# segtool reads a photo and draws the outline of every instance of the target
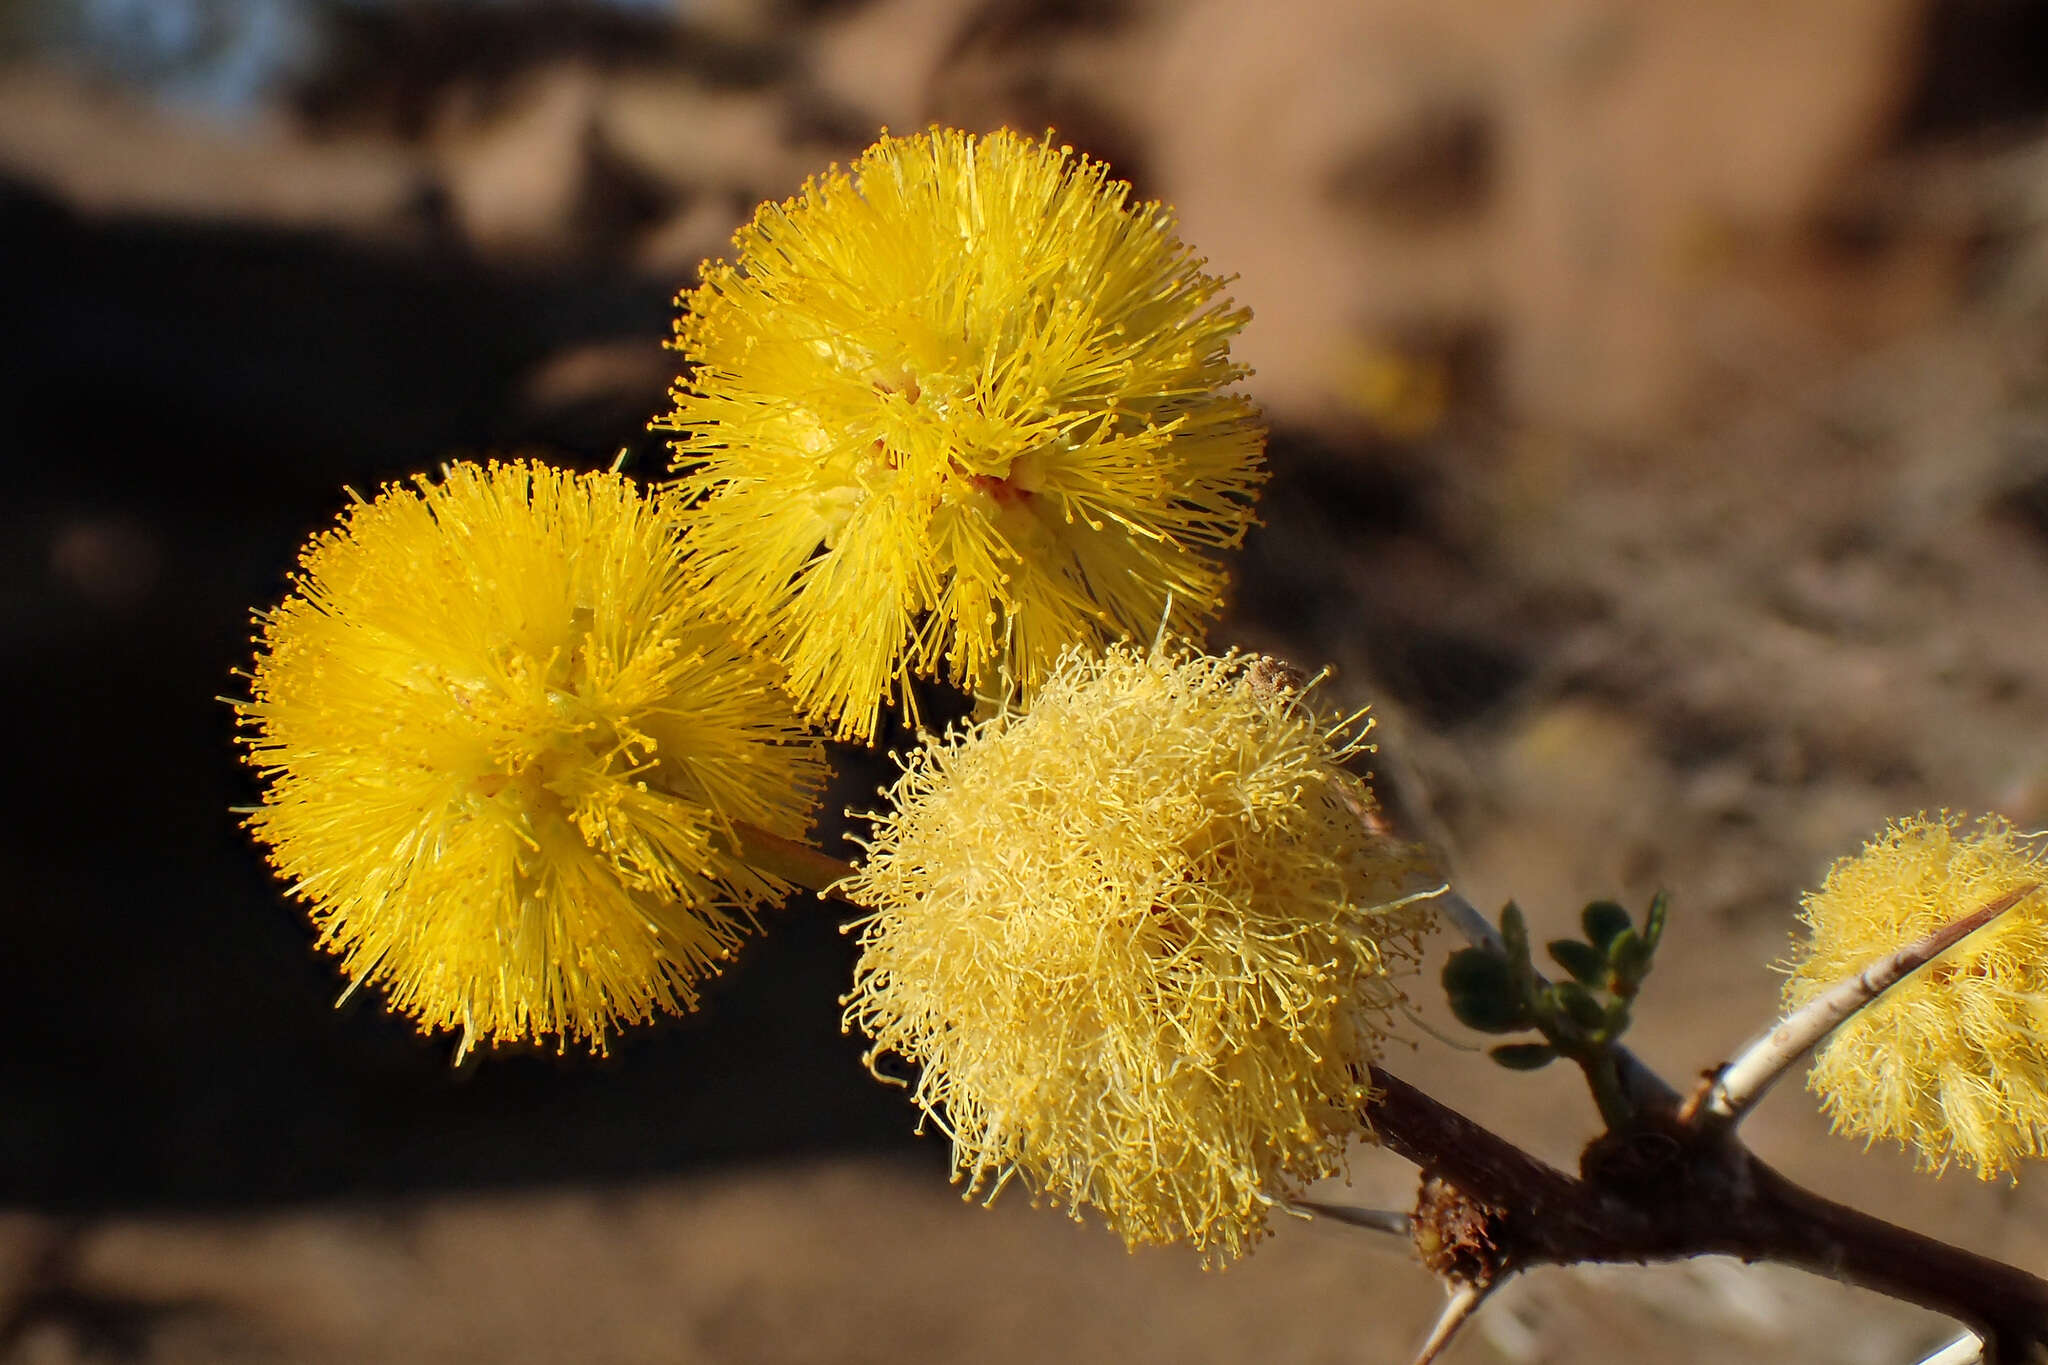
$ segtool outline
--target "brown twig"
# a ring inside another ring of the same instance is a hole
[[[2048,1283],[2017,1269],[1880,1220],[1807,1191],[1764,1165],[1726,1129],[1680,1122],[1670,1088],[1639,1064],[1634,1122],[1597,1138],[1584,1152],[1578,1178],[1560,1171],[1382,1069],[1371,1068],[1373,1096],[1364,1114],[1383,1144],[1421,1168],[1426,1179],[1412,1223],[1414,1244],[1424,1263],[1452,1287],[1475,1292],[1454,1296],[1437,1349],[1502,1278],[1530,1266],[1606,1262],[1641,1263],[1716,1253],[1791,1264],[1949,1314],[1982,1336],[1990,1365],[2048,1359]],[[743,852],[783,878],[826,893],[851,872],[849,864],[801,844],[740,824],[734,828]]]
[[[1545,1163],[1387,1072],[1374,1068],[1368,1117],[1384,1145],[1423,1168],[1426,1185],[1415,1218],[1417,1251],[1428,1266],[1450,1282],[1486,1285],[1529,1266],[1606,1262],[1643,1263],[1716,1253],[1793,1265],[1946,1313],[1982,1335],[1990,1363],[2048,1359],[2048,1281],[1830,1201],[1787,1180],[1727,1134],[1683,1126],[1669,1110],[1648,1110],[1633,1127],[1603,1135],[1588,1147],[1576,1178]]]

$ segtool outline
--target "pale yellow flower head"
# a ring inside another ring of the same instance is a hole
[[[1851,1016],[1818,1050],[1808,1086],[1821,1095],[1837,1132],[1912,1145],[1922,1166],[1937,1170],[1957,1161],[1987,1179],[2006,1172],[2020,1159],[2048,1154],[2048,892],[2037,891]],[[1946,813],[1900,819],[1867,844],[1858,856],[1837,860],[1820,889],[1803,897],[1803,916],[1809,928],[1784,991],[1787,1008],[1795,1008],[1873,962],[2029,883],[2048,884],[2048,863],[2037,843],[1994,816],[1968,824]]]
[[[251,761],[269,784],[249,823],[353,982],[382,986],[392,1006],[425,1026],[459,1029],[462,1043],[552,1037],[601,1045],[614,1026],[692,1007],[698,981],[731,954],[761,906],[789,889],[748,869],[727,851],[730,820],[800,838],[824,771],[771,671],[734,647],[727,626],[706,623],[684,582],[674,510],[615,474],[575,475],[532,463],[452,466],[441,481],[391,486],[310,542],[284,604],[264,615],[248,701],[237,704]]]
[[[1075,1214],[1092,1205],[1129,1244],[1189,1241],[1218,1263],[1239,1257],[1265,1230],[1270,1205],[1341,1167],[1347,1142],[1364,1133],[1365,1065],[1377,1055],[1402,998],[1394,978],[1415,964],[1437,882],[1416,851],[1369,830],[1370,794],[1340,763],[1362,745],[1362,723],[1324,723],[1267,659],[1144,654],[1118,646],[1104,658],[1071,652],[1046,681],[1028,715],[1004,714],[926,745],[909,759],[847,896],[870,908],[846,1020],[872,1037],[871,1063],[890,1053],[920,1068],[913,1098],[953,1140],[956,1175],[991,1195],[1013,1176]]]
[[[1244,375],[1228,348],[1247,318],[1177,236],[1167,208],[1129,202],[1129,187],[1070,149],[1001,131],[984,137],[937,130],[878,142],[845,171],[833,170],[787,202],[765,205],[735,237],[736,260],[706,265],[702,286],[684,295],[675,344],[691,366],[674,391],[678,484],[694,497],[694,582],[777,650],[803,707],[843,737],[871,739],[880,709],[914,673],[994,694],[1006,674],[1026,698],[1067,646],[1196,629],[1217,610],[1226,578],[1217,553],[1240,543],[1262,473],[1263,428],[1248,400],[1226,390]]]

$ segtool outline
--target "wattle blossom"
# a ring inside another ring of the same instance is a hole
[[[789,890],[735,857],[732,821],[800,838],[823,775],[823,760],[767,667],[734,645],[728,627],[703,615],[685,582],[674,510],[621,477],[513,463],[452,466],[441,480],[390,486],[309,542],[285,602],[264,614],[248,700],[237,705],[250,762],[264,772],[268,790],[247,821],[354,984],[369,983],[424,1027],[457,1029],[462,1043],[553,1037],[601,1046],[616,1025],[694,1006],[697,982],[733,954],[760,909]]]
[[[1994,922],[1970,935],[1849,1018],[1819,1047],[1809,1079],[1839,1133],[1910,1144],[1922,1166],[1939,1170],[1956,1161],[1986,1179],[2008,1172],[2020,1159],[2048,1155],[2048,889],[2027,895]],[[1820,888],[1803,897],[1802,916],[1809,928],[1784,991],[1787,1009],[1797,1007],[1865,966],[2024,886],[2048,883],[2048,861],[2035,839],[1990,816],[1969,825],[1946,813],[1898,820],[1852,857],[1837,860]]]
[[[1131,1244],[1188,1241],[1218,1262],[1236,1258],[1263,1234],[1272,1204],[1342,1167],[1346,1145],[1365,1134],[1366,1065],[1377,1056],[1402,1001],[1396,978],[1414,967],[1439,881],[1417,850],[1373,831],[1369,790],[1341,766],[1362,744],[1362,724],[1320,720],[1285,673],[1261,658],[1144,654],[1119,646],[1105,656],[1069,653],[1024,715],[1005,713],[927,744],[911,757],[846,895],[871,908],[846,1019],[873,1039],[871,1066],[890,1053],[919,1068],[912,1098],[952,1138],[954,1166],[971,1193],[993,1194],[1012,1178],[1076,1213],[1092,1206]]]
[[[871,739],[881,709],[913,675],[944,678],[983,695],[1030,694],[1068,646],[1197,630],[1219,607],[1226,577],[1218,553],[1240,543],[1262,473],[1263,428],[1249,402],[1229,388],[1245,374],[1228,353],[1248,314],[1229,305],[1159,204],[1136,204],[1102,166],[1048,141],[936,130],[880,140],[851,166],[810,182],[796,199],[765,205],[735,237],[735,260],[706,265],[701,286],[683,295],[675,345],[690,366],[673,392],[676,482],[692,500],[692,585],[747,626],[787,667],[792,691],[808,714],[843,737]]]

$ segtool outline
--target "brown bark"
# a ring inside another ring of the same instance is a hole
[[[1427,1266],[1446,1278],[1486,1286],[1521,1268],[1589,1262],[1648,1262],[1715,1253],[1791,1264],[1954,1316],[1985,1339],[1987,1362],[2048,1361],[2048,1281],[1828,1200],[1780,1176],[1728,1133],[1684,1125],[1668,1111],[1656,1110],[1588,1145],[1577,1178],[1550,1166],[1385,1071],[1374,1067],[1368,1117],[1383,1144],[1422,1168],[1426,1181],[1414,1220],[1416,1248]]]

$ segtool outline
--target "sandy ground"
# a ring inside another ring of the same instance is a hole
[[[1387,798],[1442,845],[1475,904],[1517,898],[1546,937],[1590,898],[1673,891],[1678,912],[1635,1035],[1642,1055],[1675,1079],[1707,1067],[1769,1018],[1798,890],[1893,815],[1943,806],[2048,822],[2048,91],[1991,96],[1999,29],[1957,28],[1951,8],[1889,0],[1703,5],[1401,0],[1064,4],[906,0],[780,8],[699,4],[679,40],[584,24],[538,40],[450,21],[361,27],[345,60],[298,94],[233,125],[169,111],[49,61],[0,68],[0,173],[81,225],[142,221],[302,234],[399,263],[456,259],[492,278],[687,280],[750,207],[890,125],[1051,126],[1180,210],[1184,230],[1256,312],[1243,347],[1276,428],[1273,483],[1224,638],[1338,668],[1339,693],[1377,706]],[[51,1174],[12,1184],[0,1229],[0,1360],[63,1361],[1402,1361],[1440,1301],[1430,1277],[1367,1233],[1289,1220],[1247,1263],[1219,1275],[1008,1197],[988,1211],[959,1204],[932,1145],[848,1138],[797,1089],[762,1123],[818,1133],[749,1160],[750,1127],[710,1158],[602,1166],[570,1153],[471,1189],[459,1145],[439,1145],[383,1190],[312,1178],[243,1200],[140,1174],[95,1189],[54,1063],[20,1063],[0,1136]],[[1538,1273],[1508,1288],[1450,1360],[1911,1362],[1947,1337],[1928,1315],[1794,1272],[1707,1260],[1668,1268]],[[413,450],[552,440],[596,464],[656,406],[669,362],[642,334],[566,325],[493,362],[500,427],[467,428],[454,406],[369,455],[311,454],[262,554],[280,555],[335,484],[372,482]],[[1825,1192],[2048,1274],[2048,1182],[1983,1185],[1829,1137],[1809,1098],[1787,1086],[1750,1125],[1762,1154]],[[21,513],[8,619],[24,656],[149,611],[179,551],[147,510],[91,509]],[[1423,1032],[1390,1065],[1550,1158],[1569,1163],[1595,1116],[1562,1071],[1514,1077]],[[1404,1205],[1413,1172],[1365,1150],[1341,1199]],[[65,969],[28,939],[5,959],[18,997]],[[661,1138],[636,1109],[590,1142]],[[266,987],[323,1010],[324,977]],[[794,1066],[770,1036],[753,1062]],[[1421,1020],[1456,1034],[1425,990]],[[666,1064],[694,1065],[687,1032]]]

